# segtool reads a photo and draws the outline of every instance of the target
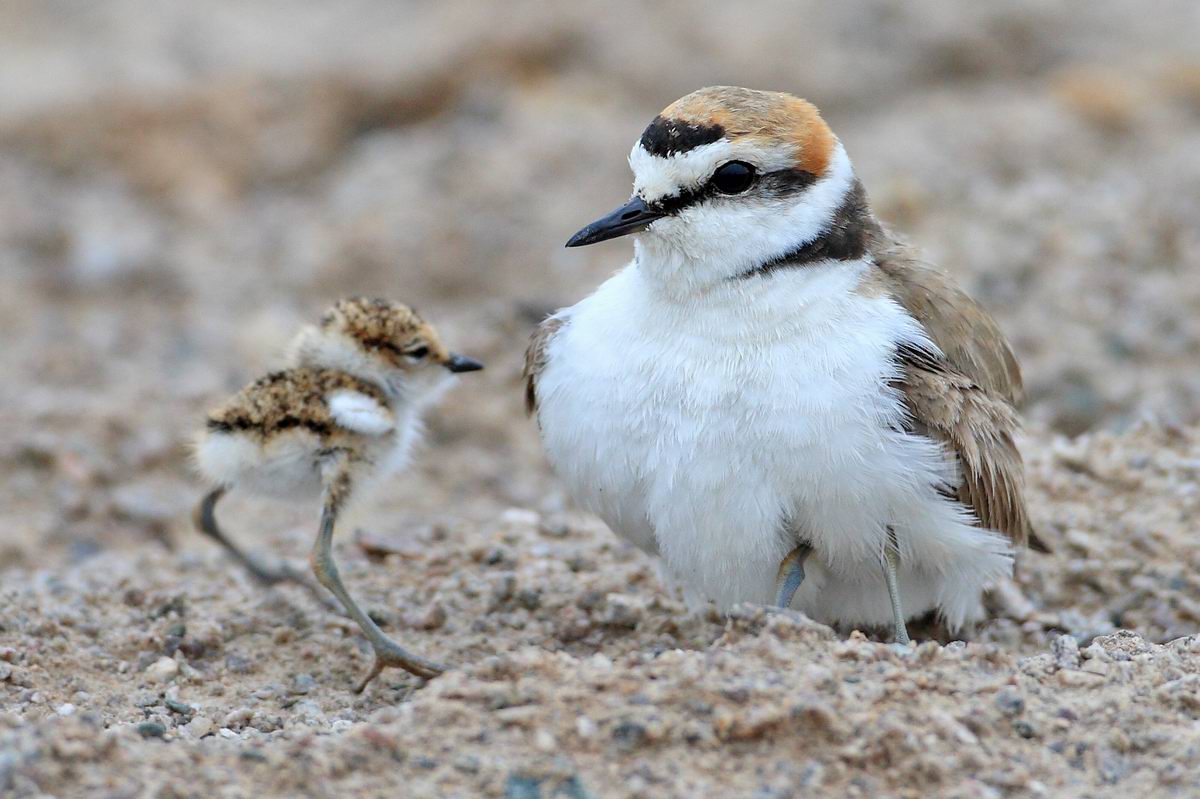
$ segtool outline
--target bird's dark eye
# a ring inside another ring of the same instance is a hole
[[[429,349],[426,345],[421,345],[405,351],[405,355],[414,360],[420,360],[425,358],[429,353]]]
[[[753,182],[755,174],[755,168],[750,164],[739,161],[733,161],[723,165],[715,171],[711,179],[711,183],[718,192],[725,194],[738,194],[747,190]]]

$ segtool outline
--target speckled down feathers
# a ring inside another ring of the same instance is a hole
[[[339,428],[329,406],[329,395],[339,391],[353,391],[370,397],[387,408],[387,396],[379,386],[346,373],[327,369],[295,368],[272,373],[244,388],[208,415],[207,429],[214,432],[238,432],[267,437],[291,428],[303,428],[323,438],[350,432]]]
[[[384,299],[355,297],[339,301],[321,320],[321,327],[325,329],[338,328],[369,350],[381,351],[396,358],[400,357],[402,349],[411,344],[422,343],[430,347],[432,360],[442,364],[448,359],[449,353],[432,327],[413,310],[407,306]]]

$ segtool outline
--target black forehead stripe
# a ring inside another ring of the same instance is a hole
[[[641,146],[652,155],[666,157],[689,151],[703,145],[719,141],[725,134],[725,128],[717,124],[707,125],[695,124],[679,120],[657,116],[646,128],[640,140]]]

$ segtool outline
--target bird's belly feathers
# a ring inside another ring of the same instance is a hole
[[[962,508],[938,495],[937,486],[953,478],[953,467],[937,444],[903,432],[904,408],[889,384],[896,342],[922,334],[914,321],[889,301],[855,297],[807,325],[782,326],[756,317],[741,329],[717,328],[699,312],[672,314],[669,308],[640,309],[627,292],[622,303],[607,301],[605,287],[572,310],[550,346],[548,362],[539,382],[539,420],[548,456],[576,499],[623,536],[660,556],[689,592],[727,607],[736,602],[771,602],[779,562],[802,539],[815,547],[809,577],[793,605],[823,620],[865,624],[886,622],[891,616],[878,558],[889,526],[896,529],[905,566],[900,577],[910,613],[939,606],[953,625],[977,615],[981,585],[1008,571],[1007,546],[996,535],[972,528]],[[940,578],[955,570],[954,581]]]
[[[329,436],[323,436],[301,429],[295,429],[263,439],[251,433],[206,431],[195,444],[195,456],[198,469],[211,483],[244,488],[255,494],[282,499],[306,499],[320,496],[323,477],[322,469],[332,451],[343,449],[353,453],[357,492],[406,467],[419,436],[419,427],[412,418],[404,417],[393,432],[379,436],[366,436],[340,430]]]

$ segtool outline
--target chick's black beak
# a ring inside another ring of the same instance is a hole
[[[445,368],[454,373],[459,373],[476,371],[484,369],[484,365],[480,362],[474,359],[455,353],[451,353],[449,358],[444,364]]]
[[[654,221],[663,217],[665,213],[650,209],[640,197],[635,195],[628,203],[605,216],[589,224],[579,231],[567,242],[566,247],[575,247],[588,245],[644,230]]]

